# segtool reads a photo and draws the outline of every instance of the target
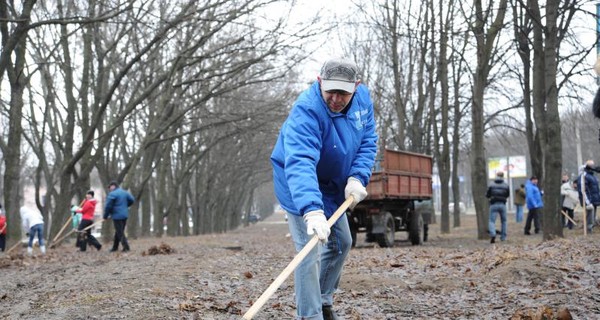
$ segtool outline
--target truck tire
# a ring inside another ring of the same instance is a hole
[[[416,212],[413,212],[413,216],[410,221],[409,226],[409,239],[413,246],[414,245],[418,245],[422,244],[422,236],[421,231],[423,228],[423,220],[422,215]]]
[[[393,247],[395,239],[395,224],[393,216],[388,212],[384,212],[384,221],[385,229],[383,233],[375,234],[378,243],[380,247]]]

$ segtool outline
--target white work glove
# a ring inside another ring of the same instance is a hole
[[[328,237],[330,233],[330,228],[328,224],[323,210],[316,210],[308,212],[304,216],[304,220],[307,226],[307,233],[310,237],[316,233],[320,241],[326,242]]]
[[[365,199],[368,194],[365,188],[359,180],[353,177],[348,177],[347,184],[345,188],[345,197],[346,199],[351,195],[355,198],[350,206],[351,210],[361,201]]]
[[[593,206],[587,198],[586,201],[586,209],[589,210],[593,210],[594,207]]]

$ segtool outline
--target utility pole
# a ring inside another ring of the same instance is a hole
[[[579,165],[580,167],[583,163],[582,153],[581,146],[580,133],[579,122],[575,120],[575,125],[576,145],[577,165],[577,170],[579,170]]]

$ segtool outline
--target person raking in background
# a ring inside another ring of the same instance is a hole
[[[507,215],[506,202],[510,195],[510,190],[503,178],[504,175],[502,171],[496,172],[496,178],[491,185],[487,188],[486,196],[489,200],[490,204],[489,213],[489,222],[488,227],[491,239],[490,243],[495,243],[496,235],[496,231],[495,224],[497,215],[499,215],[501,220],[501,233],[500,237],[501,241],[505,241],[507,236]]]
[[[97,201],[94,197],[94,190],[89,190],[86,194],[86,198],[80,208],[76,208],[76,212],[82,214],[81,221],[78,227],[78,233],[79,245],[80,251],[86,251],[87,245],[88,243],[93,246],[98,250],[100,250],[102,246],[98,241],[92,234],[92,229],[90,228],[86,230],[85,229],[90,226],[94,223],[94,215]]]
[[[333,310],[333,295],[339,285],[343,265],[352,243],[347,216],[343,215],[330,229],[327,221],[350,194],[354,197],[353,207],[367,196],[366,186],[369,181],[377,149],[373,106],[367,87],[359,82],[357,65],[350,60],[332,59],[324,64],[316,81],[298,97],[282,127],[271,157],[273,169],[275,193],[282,207],[288,214],[288,224],[296,250],[301,251],[315,233],[324,245],[315,247],[295,270],[295,293],[298,319],[337,319],[337,315]]]
[[[123,248],[123,252],[131,251],[125,233],[125,229],[128,216],[128,208],[135,202],[135,198],[128,192],[120,188],[118,183],[115,181],[111,181],[108,187],[110,191],[107,197],[103,217],[105,220],[111,218],[115,228],[115,232],[113,246],[110,252],[114,252],[118,250],[119,243],[121,243]]]
[[[83,204],[83,202],[80,206],[74,205],[71,207],[72,221],[71,219],[72,225],[73,230],[77,230],[80,224],[82,216],[82,214],[77,212],[76,210]],[[76,243],[76,247],[80,247],[80,237],[77,237]]]
[[[532,220],[534,224],[534,231],[537,235],[539,233],[541,228],[540,219],[541,210],[543,206],[542,194],[538,186],[538,180],[536,176],[532,176],[526,184],[526,203],[528,208],[528,212],[526,222],[524,229],[524,235],[531,235],[530,231]]]
[[[563,212],[567,214],[571,219],[571,220],[567,219],[562,213],[561,215],[563,227],[567,227],[572,230],[574,226],[572,221],[574,218],[574,209],[577,204],[578,200],[578,192],[574,189],[574,184],[576,188],[576,181],[572,182],[569,180],[569,176],[565,174],[562,178],[561,192],[562,200],[562,204],[561,204]]]
[[[594,173],[600,171],[600,168],[596,167],[593,160],[587,160],[582,173],[577,180],[577,186],[579,197],[580,205],[586,209],[586,215],[587,233],[592,233],[595,222],[597,208],[600,204],[600,189],[598,180]],[[582,192],[582,184],[581,186],[582,176],[585,183],[583,187],[585,190],[585,198]]]
[[[39,211],[35,210],[35,211],[24,206],[20,208],[20,215],[24,232],[29,234],[29,239],[27,251],[28,255],[33,255],[33,245],[34,239],[37,234],[38,237],[38,243],[42,254],[46,254],[46,249],[44,241],[43,231],[44,227],[44,222],[43,217]]]

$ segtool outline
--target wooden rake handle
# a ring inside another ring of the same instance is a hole
[[[564,217],[568,219],[571,223],[573,223],[574,226],[577,226],[576,222],[564,211],[562,210],[560,211],[564,216]]]
[[[78,230],[73,229],[71,230],[66,234],[57,240],[53,242],[51,246],[48,247],[53,248],[54,248],[67,237],[73,233],[76,232],[82,232],[86,231],[91,228],[98,224],[104,222],[102,221],[106,221],[104,219],[100,219],[89,226],[80,231]]]
[[[319,237],[315,234],[304,247],[273,282],[254,303],[243,316],[244,319],[248,320],[253,318],[260,309],[274,293],[304,259],[308,254],[316,245],[319,241]],[[349,196],[345,201],[335,212],[328,221],[330,228],[343,215],[352,203],[354,199],[354,196]]]

